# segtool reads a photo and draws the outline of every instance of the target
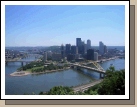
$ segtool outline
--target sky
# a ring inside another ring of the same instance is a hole
[[[91,41],[91,45],[94,46],[99,46],[99,41],[102,41],[105,45],[110,46],[125,46],[125,6],[123,5],[80,5],[45,5],[25,5],[6,5],[5,8],[5,46],[51,46],[56,45],[67,44],[76,45],[76,38],[81,38],[86,43],[89,38]]]

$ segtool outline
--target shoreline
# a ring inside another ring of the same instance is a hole
[[[62,71],[65,70],[70,69],[70,67],[66,67],[68,68],[54,70],[49,70],[41,72],[36,72],[32,73],[31,71],[20,71],[18,72],[16,71],[10,74],[10,76],[24,76],[28,75],[32,74],[30,75],[35,74],[41,74],[54,72],[58,71]]]

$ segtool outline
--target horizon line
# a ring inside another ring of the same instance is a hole
[[[4,46],[7,47],[45,47],[58,46],[62,46],[60,45],[52,45],[50,46]],[[119,46],[125,46],[123,45],[118,45]],[[73,46],[77,46],[75,45],[70,45]],[[97,46],[98,45],[93,45],[93,46]],[[113,46],[115,46],[114,44]],[[65,45],[64,44],[64,46],[65,46]],[[111,46],[112,46],[112,45],[111,44]],[[116,45],[116,46],[117,46],[117,45]],[[91,47],[92,47],[92,46],[91,46]]]

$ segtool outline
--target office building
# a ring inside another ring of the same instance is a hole
[[[51,58],[52,56],[52,52],[51,51],[47,51],[47,58]]]
[[[87,44],[85,44],[85,53],[86,53],[88,49],[87,48]]]
[[[87,60],[94,60],[94,49],[90,49],[88,50],[87,51]]]
[[[108,46],[104,45],[104,53],[107,53],[107,47]]]
[[[75,59],[79,59],[80,58],[80,54],[75,54]]]
[[[98,61],[98,53],[96,52],[94,52],[94,61]]]
[[[86,46],[83,40],[78,48],[78,53],[83,55],[84,54],[86,53]]]
[[[52,56],[52,60],[55,61],[60,61],[62,59],[62,55],[59,53],[53,53]]]
[[[44,62],[47,61],[47,52],[44,52]]]
[[[88,38],[87,43],[87,50],[90,49],[91,49],[91,42]]]
[[[70,44],[66,44],[66,56],[71,53],[71,45]]]
[[[76,38],[76,45],[78,48],[81,44],[81,38]]]
[[[65,56],[65,48],[63,44],[61,46],[61,57],[64,58]]]
[[[78,47],[73,45],[72,47],[71,45],[71,54],[78,54]]]
[[[100,55],[103,55],[104,53],[104,46],[103,42],[100,41],[99,44],[99,51]]]
[[[73,54],[68,54],[67,56],[67,60],[70,61],[75,60],[75,55]]]

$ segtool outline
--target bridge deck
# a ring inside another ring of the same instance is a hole
[[[72,65],[76,66],[87,69],[96,71],[100,73],[105,73],[105,71],[101,69],[98,69],[94,68],[81,65],[75,64]]]

